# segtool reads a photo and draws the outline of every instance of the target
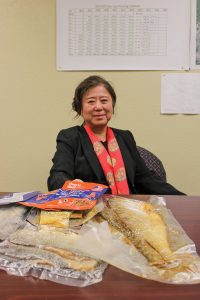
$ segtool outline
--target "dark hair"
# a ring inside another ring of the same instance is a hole
[[[89,76],[80,83],[77,87],[75,91],[75,92],[72,104],[72,108],[76,113],[77,111],[77,116],[81,115],[82,105],[82,100],[83,96],[90,88],[95,87],[101,85],[105,86],[104,87],[112,97],[113,107],[114,109],[116,102],[116,95],[114,90],[110,83],[103,78],[99,76]]]

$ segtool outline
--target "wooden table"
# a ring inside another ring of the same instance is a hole
[[[190,285],[173,285],[156,282],[140,278],[111,266],[109,266],[105,271],[102,282],[86,287],[81,288],[68,286],[59,284],[44,280],[37,279],[32,277],[20,277],[7,275],[5,271],[0,271],[0,300],[67,300],[81,300],[85,299],[96,300],[133,300],[131,299],[140,300],[163,300],[167,299],[184,300],[200,300],[200,284]],[[170,208],[176,218],[189,236],[195,243],[199,254],[200,254],[200,196],[166,196],[167,207]],[[146,199],[147,197],[140,196],[137,198]]]

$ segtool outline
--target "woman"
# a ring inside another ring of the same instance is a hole
[[[73,110],[80,116],[81,115],[84,121],[83,126],[76,126],[66,129],[60,131],[57,138],[57,150],[53,159],[53,163],[48,180],[48,187],[50,191],[61,187],[66,180],[70,180],[79,179],[83,181],[101,183],[109,186],[109,192],[113,194],[155,194],[159,195],[176,194],[183,194],[171,185],[161,180],[161,178],[152,171],[147,168],[136,147],[132,132],[108,127],[108,123],[112,117],[116,101],[116,94],[110,83],[101,77],[97,76],[90,76],[80,83],[76,89],[72,105]]]

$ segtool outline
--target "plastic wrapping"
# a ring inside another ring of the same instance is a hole
[[[17,230],[20,226],[24,226],[26,217],[29,211],[29,208],[15,204],[10,204],[8,205],[2,205],[0,208],[0,240],[4,240],[13,232]]]
[[[95,255],[100,259],[116,267],[133,274],[145,278],[162,282],[176,284],[187,284],[200,283],[200,259],[196,252],[195,246],[192,240],[187,235],[168,209],[166,208],[164,199],[160,197],[152,197],[149,201],[154,210],[154,213],[160,216],[166,228],[167,238],[172,256],[167,257],[169,263],[165,265],[153,263],[149,261],[150,255],[145,256],[141,248],[138,249],[140,245],[135,236],[139,231],[139,236],[144,244],[144,249],[146,246],[145,241],[142,235],[151,234],[153,227],[142,232],[140,228],[139,221],[137,228],[133,229],[132,236],[133,236],[132,240],[127,238],[123,233],[110,226],[107,221],[95,217],[93,220],[83,225],[79,234],[79,237],[76,242],[76,246],[79,250],[83,251],[89,255]],[[121,204],[124,205],[136,204],[136,210],[137,210],[138,200],[128,199],[120,197]],[[142,223],[143,211],[135,211],[133,212],[140,215]],[[164,237],[160,237],[159,232],[155,239],[157,243]],[[126,218],[132,218],[127,212],[124,220],[126,226],[127,223]],[[110,195],[106,199],[116,199],[119,197]],[[134,238],[138,242],[134,246]],[[165,253],[166,249],[162,249],[161,252]],[[131,229],[128,227],[127,231]],[[155,238],[157,233],[155,231]],[[131,214],[131,209],[129,211]]]
[[[2,241],[0,244],[0,269],[4,270],[9,274],[21,276],[26,276],[30,275],[42,279],[50,280],[59,283],[69,285],[82,287],[96,283],[102,280],[103,273],[107,265],[106,263],[101,261],[97,258],[86,255],[82,252],[78,251],[73,244],[79,234],[71,231],[61,232],[52,227],[44,226],[39,225],[40,210],[35,208],[31,209],[20,205],[9,205],[0,209],[0,216],[2,219],[0,223],[0,236]]]
[[[4,195],[0,195],[0,205],[5,205],[18,202],[21,201],[25,201],[33,197],[37,196],[40,192],[38,191],[32,191],[30,192],[26,192],[18,193],[20,192],[14,193],[7,193]]]
[[[164,198],[152,196],[147,203],[142,201],[111,195],[104,195],[106,205],[99,199],[98,204],[81,219],[73,220],[67,231],[60,231],[52,227],[39,225],[40,211],[37,207],[30,210],[26,207],[13,205],[0,208],[0,237],[2,241],[0,245],[0,268],[11,274],[22,276],[32,275],[39,278],[53,281],[64,284],[82,287],[101,281],[105,269],[108,263],[127,272],[144,278],[172,284],[187,284],[200,283],[200,259],[196,252],[195,244],[187,235],[166,206]],[[159,262],[158,256],[162,258]]]
[[[20,259],[17,255],[12,257],[8,255],[8,243],[2,242],[0,245],[0,268],[6,271],[9,275],[26,276],[31,276],[39,278],[56,282],[62,284],[81,287],[87,286],[101,281],[102,279],[103,273],[107,266],[107,263],[102,262],[97,265],[93,271],[84,272],[75,270],[71,268],[63,267],[55,264],[55,265],[50,264],[41,257],[34,254],[35,250],[34,247],[29,247],[32,253],[29,258],[26,253],[26,257]],[[12,245],[9,247],[14,250]],[[3,252],[6,254],[1,254]]]

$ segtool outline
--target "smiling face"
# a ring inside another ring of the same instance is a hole
[[[113,103],[111,95],[109,93],[106,88],[102,85],[98,85],[98,86],[90,88],[83,96],[82,99],[82,107],[81,114],[86,124],[90,125],[92,129],[96,128],[101,127],[101,128],[106,127],[113,114]]]

